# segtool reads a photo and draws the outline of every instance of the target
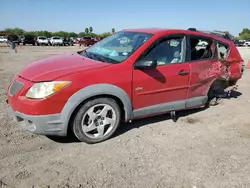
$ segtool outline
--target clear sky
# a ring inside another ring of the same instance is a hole
[[[76,32],[80,32],[84,31],[86,27],[92,26],[94,32],[99,33],[109,31],[114,28],[118,31],[127,28],[156,27],[171,28],[177,28],[186,29],[190,27],[195,27],[199,29],[210,30],[227,30],[236,36],[245,27],[250,28],[250,0],[161,0],[74,0],[0,0],[0,29],[18,27],[27,30],[39,30],[58,31],[60,30]]]

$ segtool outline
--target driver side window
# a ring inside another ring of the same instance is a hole
[[[184,41],[184,37],[173,38],[164,40],[157,44],[153,46],[153,48],[146,53],[146,55],[141,59],[152,61],[156,60],[158,66],[163,65],[171,64],[175,63],[179,63],[184,62]]]

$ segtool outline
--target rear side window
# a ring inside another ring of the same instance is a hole
[[[229,47],[227,45],[220,43],[217,42],[218,56],[219,59],[226,59],[228,57],[229,53]]]
[[[214,53],[213,40],[208,38],[205,38],[197,36],[190,36],[190,53],[192,54],[189,54],[191,58],[191,61],[195,61],[204,60],[213,59],[214,57]]]

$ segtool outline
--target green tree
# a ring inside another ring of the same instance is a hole
[[[52,36],[51,32],[47,31],[44,31],[44,36],[48,37],[52,37]]]
[[[4,31],[4,32],[13,34],[18,35],[23,35],[25,31],[23,29],[17,28],[11,29],[13,28],[6,28]]]
[[[110,32],[105,32],[99,35],[98,36],[102,38],[105,38],[113,34]]]
[[[239,33],[239,39],[243,40],[250,39],[250,29],[246,28],[242,28],[244,29]]]
[[[93,28],[91,26],[89,29],[90,34],[91,33],[93,32]]]
[[[87,34],[84,32],[80,32],[79,34],[78,32],[78,37],[83,37]]]
[[[25,31],[24,35],[32,35],[37,36],[36,32],[34,31]]]
[[[115,28],[112,28],[112,33],[115,33]]]
[[[88,34],[89,33],[89,29],[87,28],[85,28],[85,33]]]
[[[70,37],[76,38],[77,36],[78,35],[74,32],[70,32],[69,34],[69,38]]]

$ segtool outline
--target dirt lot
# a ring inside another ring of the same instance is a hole
[[[180,113],[180,117],[176,124],[166,115],[136,121],[130,124],[124,125],[119,129],[119,133],[113,138],[105,142],[94,145],[89,145],[65,139],[54,141],[44,136],[37,136],[23,130],[15,123],[7,117],[5,99],[6,88],[12,76],[30,61],[52,54],[63,53],[67,51],[76,51],[79,47],[39,47],[25,46],[18,50],[18,54],[10,53],[8,48],[0,47],[0,78],[1,82],[0,89],[0,187],[76,187],[100,187],[104,188],[109,187],[121,188],[125,187],[180,188],[213,188],[250,187],[250,83],[250,70],[246,70],[243,78],[239,83],[239,93],[235,93],[235,97],[224,101],[218,105],[204,110],[185,112]],[[250,49],[241,48],[240,52],[246,60],[250,57]]]

